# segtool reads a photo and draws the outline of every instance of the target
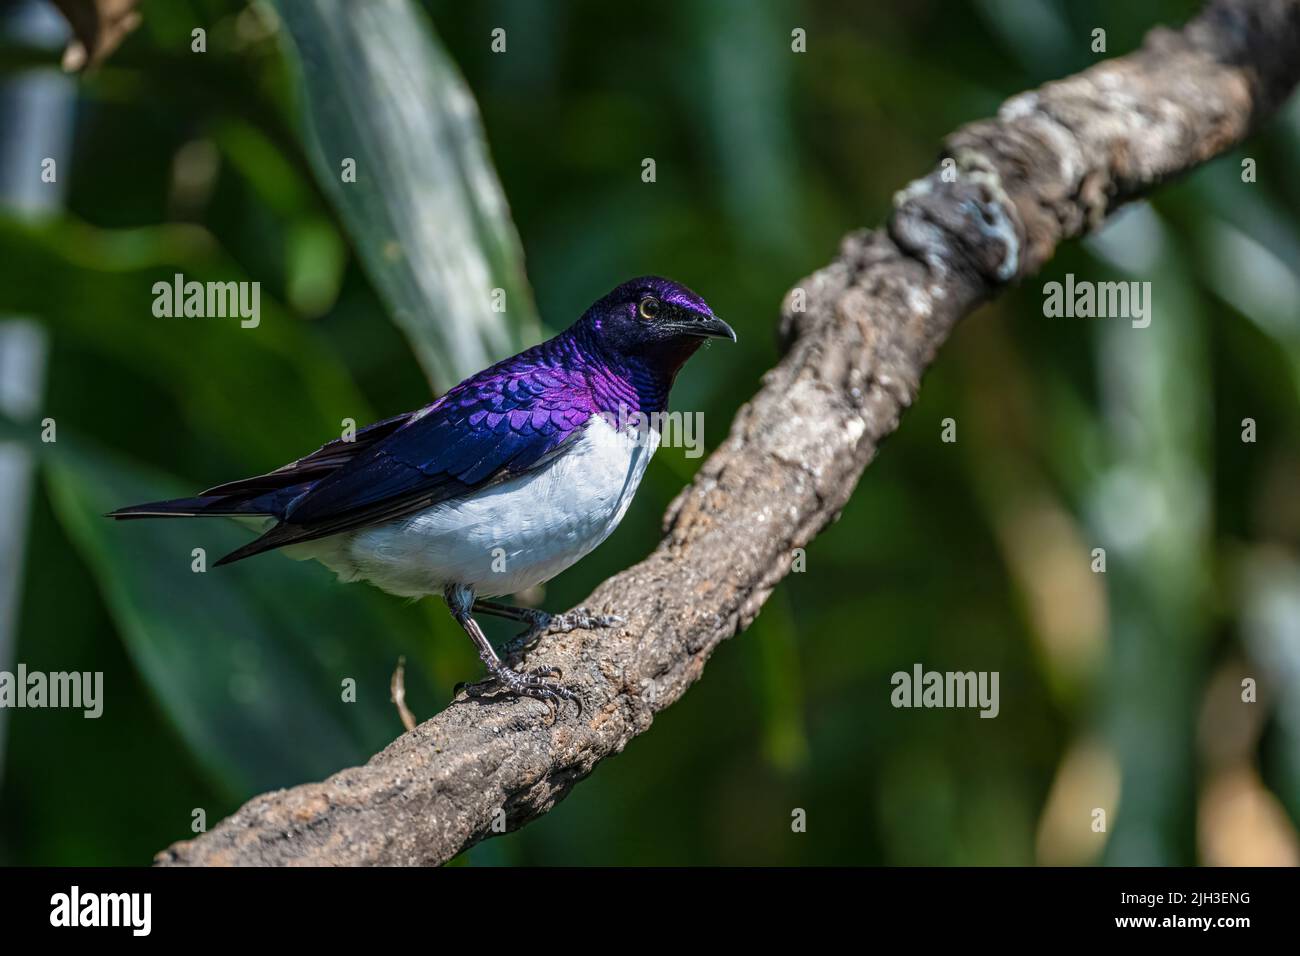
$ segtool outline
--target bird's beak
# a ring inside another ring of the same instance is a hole
[[[682,333],[706,337],[714,337],[730,339],[733,343],[737,341],[736,333],[728,323],[715,316],[711,316],[699,320],[674,323],[674,329]]]

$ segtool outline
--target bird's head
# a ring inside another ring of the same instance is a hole
[[[593,304],[580,320],[603,347],[616,354],[645,361],[672,376],[693,352],[708,338],[736,339],[735,333],[726,322],[714,315],[710,307],[700,296],[681,284],[657,276],[644,276],[623,283]]]

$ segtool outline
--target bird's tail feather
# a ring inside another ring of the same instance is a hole
[[[208,495],[199,497],[178,498],[123,507],[109,513],[105,516],[117,519],[135,519],[167,517],[228,516],[249,516],[272,515],[266,505],[246,497],[223,495]]]
[[[107,517],[122,520],[150,518],[165,518],[215,516],[282,518],[286,507],[303,490],[300,484],[259,493],[246,491],[230,494],[211,494],[152,502],[125,507],[108,513]],[[213,567],[228,564],[299,540],[317,537],[296,526],[278,524],[253,541],[218,560]]]
[[[222,557],[212,567],[227,565],[289,544],[303,536],[301,529],[281,524],[272,528],[256,539]]]

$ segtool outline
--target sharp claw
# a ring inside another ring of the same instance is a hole
[[[577,628],[591,629],[618,626],[627,622],[620,616],[611,614],[599,615],[593,615],[585,607],[578,607],[569,612],[553,615],[546,626],[546,630],[559,633],[565,633]]]
[[[579,715],[583,712],[581,701],[571,689],[546,678],[562,678],[562,668],[551,666],[523,672],[514,671],[503,667],[484,680],[473,684],[458,685],[457,693],[462,686],[467,696],[478,697],[490,690],[500,690],[508,694],[526,697],[547,703],[553,710],[553,717],[558,716],[562,700],[576,702]]]

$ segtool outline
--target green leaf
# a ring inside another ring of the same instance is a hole
[[[184,493],[184,488],[60,434],[56,450],[47,446],[45,472],[55,513],[94,575],[133,660],[181,734],[216,781],[236,796],[319,778],[365,759],[402,730],[388,697],[388,679],[398,655],[414,648],[397,640],[393,624],[364,600],[364,589],[344,588],[319,566],[295,562],[280,556],[213,569],[215,558],[249,539],[232,521],[212,519],[115,522],[102,517],[112,507]],[[355,702],[344,701],[344,680],[355,680]],[[196,548],[204,550],[206,571],[194,570]],[[112,711],[112,685],[107,688],[106,714]]]
[[[140,380],[97,396],[96,409],[115,408],[123,433],[141,430],[143,423],[129,420],[134,410],[126,401],[145,383],[165,391],[205,447],[233,453],[236,468],[270,468],[339,435],[345,415],[362,424],[376,418],[338,357],[268,294],[261,295],[260,325],[245,329],[234,319],[157,318],[152,312],[154,282],[171,282],[178,272],[188,280],[251,281],[203,229],[184,224],[105,230],[68,219],[33,225],[0,217],[0,258],[10,270],[10,280],[0,285],[0,310],[37,317],[51,324],[56,348],[83,350],[130,368]]]
[[[294,64],[304,114],[307,144],[318,179],[338,210],[373,282],[407,337],[435,389],[446,387],[536,340],[540,329],[522,266],[522,253],[501,188],[490,161],[475,103],[461,75],[435,39],[431,27],[410,2],[358,3],[347,0],[276,0],[287,55]],[[504,311],[494,311],[494,289],[504,292]],[[355,161],[355,181],[345,181],[345,163]]]

